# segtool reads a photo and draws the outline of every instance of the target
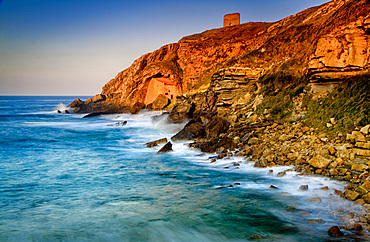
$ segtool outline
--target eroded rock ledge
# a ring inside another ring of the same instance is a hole
[[[239,85],[240,89],[247,88],[244,78],[274,83],[274,79],[266,79],[266,75],[275,77],[286,86],[290,85],[297,86],[302,78],[309,80],[314,89],[330,89],[332,83],[336,84],[348,78],[369,73],[369,47],[370,5],[367,0],[335,0],[317,7],[310,8],[275,23],[246,23],[231,27],[209,30],[202,33],[185,37],[178,42],[164,46],[160,49],[142,56],[129,67],[121,72],[104,86],[101,93],[84,102],[78,100],[69,106],[77,112],[83,113],[92,112],[124,112],[131,111],[135,113],[144,108],[166,108],[170,110],[176,100],[163,87],[164,93],[159,93],[167,96],[170,100],[162,100],[155,105],[149,105],[147,95],[148,89],[152,80],[156,78],[168,79],[168,83],[174,86],[175,95],[189,95],[193,93],[207,90],[211,85],[216,94],[223,97],[224,102],[219,100],[218,106],[226,109],[231,105],[230,98],[233,94],[228,92],[228,85]],[[219,70],[230,68],[248,70],[249,74],[244,73],[243,79],[234,74],[234,80],[211,78],[215,75],[222,75]],[[270,88],[282,88],[273,84]],[[216,88],[222,88],[219,93]],[[154,96],[149,100],[155,100]],[[241,95],[239,99],[245,98]],[[212,83],[212,79],[217,83]]]

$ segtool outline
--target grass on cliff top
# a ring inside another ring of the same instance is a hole
[[[317,100],[310,99],[307,95],[303,100],[303,104],[307,111],[304,122],[306,124],[314,127],[318,129],[318,131],[324,131],[330,134],[334,134],[338,132],[348,133],[356,127],[364,126],[370,123],[370,75],[365,75],[347,79],[342,83],[332,92],[325,97]],[[330,122],[330,118],[335,118],[335,125],[327,129],[326,124]]]

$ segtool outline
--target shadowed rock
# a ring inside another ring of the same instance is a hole
[[[171,140],[175,141],[178,140],[190,140],[194,138],[204,137],[204,130],[202,122],[200,118],[196,118],[191,120],[185,125],[185,127],[184,128],[171,138]]]
[[[159,154],[168,152],[173,151],[172,147],[172,143],[170,142],[167,143],[156,153]]]
[[[149,142],[145,144],[148,148],[157,146],[162,143],[167,143],[167,138],[163,138],[158,140],[150,142]]]

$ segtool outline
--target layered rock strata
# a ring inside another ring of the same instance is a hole
[[[177,43],[167,45],[138,59],[128,68],[120,73],[103,87],[102,93],[84,102],[76,102],[70,105],[77,112],[119,112],[132,110],[136,112],[145,106],[145,99],[150,79],[167,77],[176,87],[176,94],[189,94],[205,90],[210,86],[216,86],[211,83],[212,76],[222,68],[237,67],[253,70],[269,75],[282,73],[281,78],[287,77],[291,83],[296,81],[291,76],[310,78],[314,89],[326,82],[337,82],[349,77],[369,72],[369,45],[370,7],[367,0],[335,0],[317,7],[311,8],[289,17],[275,23],[248,23],[230,27],[211,30],[183,38]],[[243,88],[242,80],[238,84]],[[260,79],[265,75],[255,76]],[[228,85],[225,78],[223,84]],[[227,103],[218,105],[229,105]]]

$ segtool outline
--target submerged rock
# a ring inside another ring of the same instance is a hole
[[[248,236],[248,240],[252,240],[263,239],[263,238],[260,234],[256,234],[254,235],[253,235],[249,237]]]

